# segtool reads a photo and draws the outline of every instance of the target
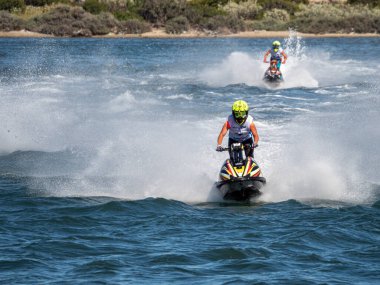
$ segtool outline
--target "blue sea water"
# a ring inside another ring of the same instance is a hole
[[[266,67],[261,59],[273,39],[0,39],[0,284],[345,284],[380,284],[380,61],[378,55],[379,38],[328,38],[302,39],[291,33],[282,43],[290,58],[282,68],[285,80],[279,87],[267,85],[261,80]],[[255,150],[255,157],[268,181],[260,199],[244,203],[224,202],[213,186],[226,154],[215,152],[217,136],[233,104],[238,98],[248,102],[260,136],[259,148]]]

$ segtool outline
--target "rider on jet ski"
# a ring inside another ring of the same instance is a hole
[[[232,113],[224,124],[221,130],[217,140],[217,151],[223,151],[222,142],[224,137],[229,130],[229,138],[228,145],[230,149],[231,144],[239,142],[245,145],[249,145],[250,147],[245,149],[246,155],[253,157],[253,148],[258,146],[259,137],[257,131],[256,127],[253,121],[253,116],[248,115],[249,107],[247,103],[242,100],[238,100],[233,103],[232,109]]]
[[[276,60],[272,60],[270,63],[270,65],[266,71],[265,73],[265,77],[275,78],[282,79],[282,74],[280,70],[279,70],[277,66],[277,62]]]
[[[278,41],[274,41],[272,44],[272,48],[267,51],[264,56],[264,63],[268,63],[267,58],[269,54],[271,55],[270,60],[271,63],[274,60],[278,61],[277,62],[277,67],[278,71],[280,71],[281,63],[285,64],[287,60],[287,56],[286,54],[280,46],[281,46],[281,43]],[[283,56],[283,61],[282,59]]]

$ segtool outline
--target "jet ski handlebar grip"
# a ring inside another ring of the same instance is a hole
[[[216,150],[220,152],[227,151],[230,149],[227,147],[220,147],[222,146],[218,147],[217,148]]]

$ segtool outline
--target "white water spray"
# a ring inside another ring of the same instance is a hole
[[[18,150],[29,151],[41,150],[45,153],[75,148],[90,154],[77,157],[85,166],[63,177],[42,180],[47,195],[66,196],[91,196],[98,195],[132,199],[141,199],[149,197],[161,197],[189,202],[202,202],[215,199],[209,194],[225,156],[214,151],[216,137],[230,109],[230,101],[241,94],[226,94],[221,91],[223,98],[208,90],[202,96],[196,93],[204,87],[184,86],[180,82],[182,73],[162,79],[160,71],[153,70],[153,74],[132,78],[105,73],[100,76],[73,76],[61,75],[43,76],[11,85],[1,85],[1,120],[6,127],[0,130],[0,152],[7,153]],[[372,177],[376,177],[375,154],[380,152],[372,142],[380,139],[375,129],[379,118],[372,114],[369,122],[364,114],[367,105],[360,109],[361,117],[343,132],[339,131],[353,110],[340,108],[331,111],[336,117],[328,116],[328,109],[324,120],[308,119],[319,112],[313,110],[314,97],[322,96],[332,99],[327,102],[333,107],[340,95],[348,100],[353,96],[361,96],[361,89],[357,92],[348,90],[353,86],[340,84],[351,80],[368,68],[353,60],[339,61],[331,59],[329,53],[313,50],[313,63],[304,56],[307,49],[301,39],[290,37],[284,44],[290,57],[288,63],[283,66],[288,86],[305,87],[325,86],[333,82],[333,88],[322,88],[310,91],[309,97],[285,96],[281,93],[294,90],[276,90],[261,98],[264,104],[254,106],[269,117],[268,121],[256,121],[262,139],[256,157],[268,180],[264,201],[276,201],[290,199],[333,199],[342,200],[358,196],[361,200],[364,192],[355,190],[366,179],[363,156],[367,153],[369,166],[373,171]],[[203,70],[200,80],[216,87],[244,83],[250,86],[262,86],[262,75],[266,67],[261,61],[244,52],[233,52],[219,64]],[[304,112],[305,120],[293,118],[292,100],[307,102],[298,109]],[[338,71],[337,64],[349,67],[350,72],[331,77],[327,71]],[[359,138],[372,138],[364,141],[346,134],[352,133],[351,126],[355,130],[363,130]],[[194,109],[183,114],[177,110],[180,105],[187,107],[191,102]],[[65,164],[67,160],[52,156],[55,164]],[[49,176],[51,172],[47,164],[46,172],[40,171],[41,176]],[[271,113],[284,118],[270,120]],[[365,150],[353,146],[352,142],[365,146]],[[320,129],[333,129],[326,136]],[[278,107],[276,98],[280,98],[284,105]],[[62,165],[64,176],[69,166]],[[329,119],[340,124],[330,126]],[[347,106],[358,103],[359,99],[350,102]],[[371,106],[378,106],[378,102],[373,102]],[[365,122],[364,127],[356,122]],[[285,111],[278,115],[276,110]],[[24,175],[34,175],[33,171]]]
[[[262,62],[262,57],[259,59],[255,59],[249,54],[242,52],[233,52],[219,64],[205,69],[200,75],[201,80],[214,87],[221,87],[233,84],[243,84],[265,88],[278,89],[301,87],[313,88],[318,87],[318,82],[308,71],[313,69],[313,64],[309,62],[305,54],[306,50],[301,37],[294,31],[290,31],[290,36],[284,41],[285,52],[289,55],[288,62],[281,67],[285,80],[282,84],[278,86],[267,84],[263,81],[263,76],[268,66],[268,64]],[[263,56],[266,50],[262,50],[262,56]]]

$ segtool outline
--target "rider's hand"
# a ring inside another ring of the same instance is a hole
[[[259,146],[258,143],[254,143],[253,146],[253,148],[257,148]]]
[[[282,63],[282,64],[286,64],[286,60],[285,59]]]
[[[220,151],[219,152],[223,151],[223,147],[220,145],[219,144],[216,148],[216,151]]]

